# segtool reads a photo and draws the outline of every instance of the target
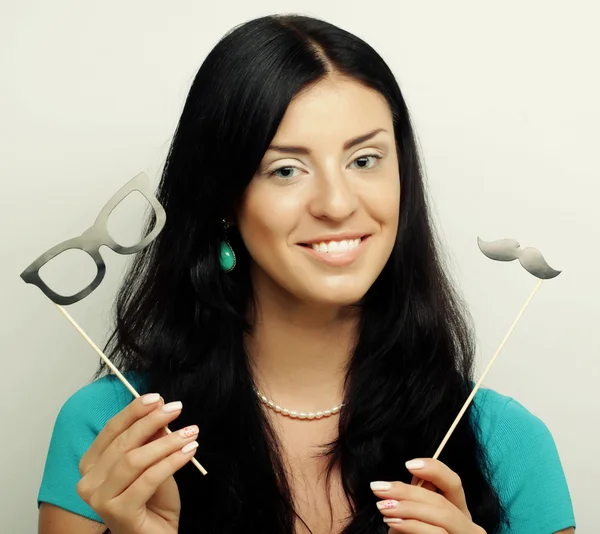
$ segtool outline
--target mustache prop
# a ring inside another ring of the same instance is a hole
[[[531,274],[541,279],[550,279],[558,276],[561,272],[550,267],[539,250],[532,247],[521,249],[519,242],[511,238],[507,238],[489,242],[484,241],[478,237],[477,240],[479,248],[484,255],[492,260],[501,261],[511,261],[518,259],[521,265]]]
[[[555,270],[548,265],[540,251],[532,247],[521,249],[519,243],[514,239],[509,238],[488,242],[484,241],[478,237],[477,240],[479,248],[486,257],[498,261],[511,261],[518,259],[524,269],[538,278],[538,282],[521,309],[496,351],[490,362],[464,404],[432,458],[437,459],[469,406],[511,334],[531,301],[541,286],[544,280],[554,278],[562,272]],[[420,479],[416,485],[420,488],[423,484],[424,480]]]

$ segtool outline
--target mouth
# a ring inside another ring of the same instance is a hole
[[[361,236],[350,236],[343,239],[316,241],[312,242],[298,243],[301,248],[307,252],[309,256],[323,263],[336,267],[347,266],[353,263],[362,253],[369,241],[370,234],[366,234]]]
[[[366,240],[371,234],[365,234],[365,235],[354,237],[347,237],[343,239],[331,240],[332,239],[316,240],[302,243],[298,243],[298,245],[325,254],[342,254],[347,253],[359,248],[362,242]]]

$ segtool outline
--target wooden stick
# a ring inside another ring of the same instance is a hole
[[[433,457],[433,459],[437,459],[441,453],[444,447],[469,406],[494,363],[527,307],[530,303],[542,284],[543,279],[539,279],[539,281],[531,293],[499,346],[490,362],[463,406],[438,448]],[[421,479],[417,485],[417,487],[421,487],[425,481]]]
[[[141,397],[135,389],[130,383],[89,337],[66,310],[60,305],[56,304],[57,308],[95,351],[111,370],[132,394],[136,398]],[[191,461],[200,471],[204,475],[208,474],[203,466],[193,457],[192,457]],[[164,428],[168,435],[172,433],[166,425]]]

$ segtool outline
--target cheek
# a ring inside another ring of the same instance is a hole
[[[298,209],[290,195],[285,196],[267,187],[250,186],[244,198],[238,214],[239,229],[247,248],[252,256],[263,253],[267,250],[272,250],[276,246],[285,245],[296,218]]]
[[[261,251],[270,247],[275,238],[273,231],[272,226],[268,212],[258,210],[248,209],[239,220],[239,228],[241,236],[251,256],[254,256]]]
[[[367,203],[371,216],[384,226],[396,228],[399,216],[401,192],[399,180],[398,176],[392,176],[377,187],[369,191]]]
[[[382,204],[385,208],[387,216],[393,220],[397,220],[399,215],[400,206],[401,190],[400,186],[399,181],[395,181],[391,186],[386,197],[382,200]]]

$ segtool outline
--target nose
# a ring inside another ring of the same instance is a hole
[[[333,172],[321,172],[316,178],[315,185],[309,208],[312,215],[318,218],[326,218],[337,221],[344,220],[353,214],[357,209],[359,204],[357,195],[350,180],[341,171]]]

